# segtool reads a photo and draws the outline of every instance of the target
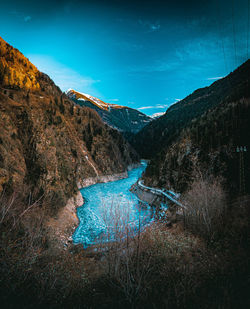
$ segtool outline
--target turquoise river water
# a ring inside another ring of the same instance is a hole
[[[81,189],[81,193],[85,201],[84,205],[78,208],[77,213],[80,223],[73,236],[73,240],[75,244],[83,244],[84,248],[102,241],[112,241],[117,235],[117,231],[121,232],[128,231],[128,226],[130,232],[135,231],[146,226],[152,221],[154,216],[153,209],[149,206],[141,201],[132,193],[129,190],[134,183],[139,179],[146,166],[146,162],[142,161],[140,166],[128,172],[128,177],[124,179],[119,180],[106,183],[100,183]]]

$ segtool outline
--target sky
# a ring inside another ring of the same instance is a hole
[[[149,115],[165,112],[168,107],[191,93],[198,88],[208,86],[216,80],[225,76],[249,58],[250,50],[249,0],[187,0],[143,1],[95,0],[81,1],[77,0],[9,1],[0,1],[0,37],[21,51],[39,69],[49,75],[64,92],[70,88],[96,96],[104,101],[136,108]]]

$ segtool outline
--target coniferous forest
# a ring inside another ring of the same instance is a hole
[[[250,1],[185,1],[151,1],[78,0],[46,1],[14,1],[1,3],[0,16],[1,33],[0,42],[0,307],[18,309],[51,308],[206,309],[250,309],[250,47]]]

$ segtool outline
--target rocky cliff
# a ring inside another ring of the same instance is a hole
[[[85,178],[124,172],[128,165],[138,162],[138,157],[136,153],[124,139],[118,131],[111,128],[104,124],[97,112],[91,109],[77,105],[66,96],[61,91],[46,74],[39,72],[35,66],[16,49],[12,47],[0,38],[0,192],[7,194],[26,190],[31,200],[42,199],[45,203],[50,214],[55,215],[60,207],[65,206],[66,202],[77,192],[77,184],[81,183]]]

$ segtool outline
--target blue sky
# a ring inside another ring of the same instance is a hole
[[[226,75],[248,59],[250,50],[249,35],[249,0],[209,1],[200,0],[158,1],[124,1],[112,0],[104,1],[52,0],[41,3],[34,1],[14,1],[2,3],[0,13],[1,36],[9,43],[20,50],[27,57],[42,71],[48,74],[63,91],[72,88],[98,97],[107,102],[130,106],[150,115],[159,112],[164,112],[168,106],[189,94],[198,88],[210,85],[215,80]]]

